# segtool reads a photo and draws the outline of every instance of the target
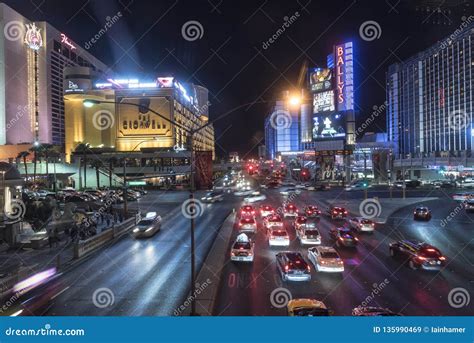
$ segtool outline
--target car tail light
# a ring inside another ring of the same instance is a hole
[[[342,241],[343,241],[343,237],[339,237],[339,240]]]
[[[289,270],[289,266],[287,265],[285,265],[285,272],[288,272]]]
[[[345,212],[344,210],[344,214],[347,214],[348,213],[347,209]]]
[[[310,266],[308,264],[307,266],[307,271],[310,272],[311,270]]]
[[[358,241],[360,240],[356,237],[353,238],[357,241]]]
[[[333,214],[337,214],[337,211],[333,211]]]
[[[447,259],[443,256],[442,256],[438,258],[440,259],[438,260],[444,261]]]
[[[422,256],[417,256],[418,261],[419,260],[423,260],[421,261],[426,260],[426,258]]]
[[[235,254],[232,250],[231,255],[231,256],[235,256]]]

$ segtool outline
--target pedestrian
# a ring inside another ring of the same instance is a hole
[[[108,213],[106,216],[106,219],[107,229],[110,225],[110,216]]]
[[[51,228],[47,228],[47,232],[48,238],[49,248],[51,249],[53,246],[53,239],[54,241],[53,233]]]

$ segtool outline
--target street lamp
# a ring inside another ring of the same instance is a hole
[[[145,108],[150,112],[168,122],[180,128],[188,134],[189,140],[188,139],[191,154],[190,161],[190,196],[189,194],[190,204],[194,204],[194,190],[195,186],[194,179],[194,149],[193,140],[196,133],[213,123],[210,121],[203,125],[195,129],[190,129],[178,123],[171,119],[164,116],[148,107],[130,102],[121,102],[90,99],[85,99],[83,103],[85,107],[90,108],[97,104],[101,104],[128,105],[137,107],[142,109]],[[191,246],[191,316],[196,315],[195,292],[196,288],[195,277],[195,225],[194,216],[190,216]]]
[[[301,104],[301,98],[299,96],[293,95],[295,96],[290,96],[289,100],[288,101],[290,106],[295,107]]]

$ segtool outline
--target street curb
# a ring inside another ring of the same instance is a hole
[[[196,303],[196,311],[199,316],[212,316],[218,291],[220,286],[223,268],[226,260],[227,253],[227,248],[233,232],[233,225],[235,218],[235,212],[233,211],[226,216],[226,217],[219,227],[216,237],[197,276],[196,281],[201,287],[196,287],[203,290],[197,294],[195,299]],[[183,312],[181,315],[185,315]]]

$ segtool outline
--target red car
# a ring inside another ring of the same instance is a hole
[[[246,206],[242,206],[240,210],[240,217],[242,217],[255,216],[256,212],[254,207],[250,205],[244,205]]]
[[[297,217],[298,215],[298,211],[297,207],[293,204],[287,204],[284,208],[283,216],[286,218],[287,217]]]
[[[317,206],[311,205],[309,205],[304,208],[304,213],[306,217],[312,218],[316,218],[320,216],[321,215],[321,211],[319,210]]]

